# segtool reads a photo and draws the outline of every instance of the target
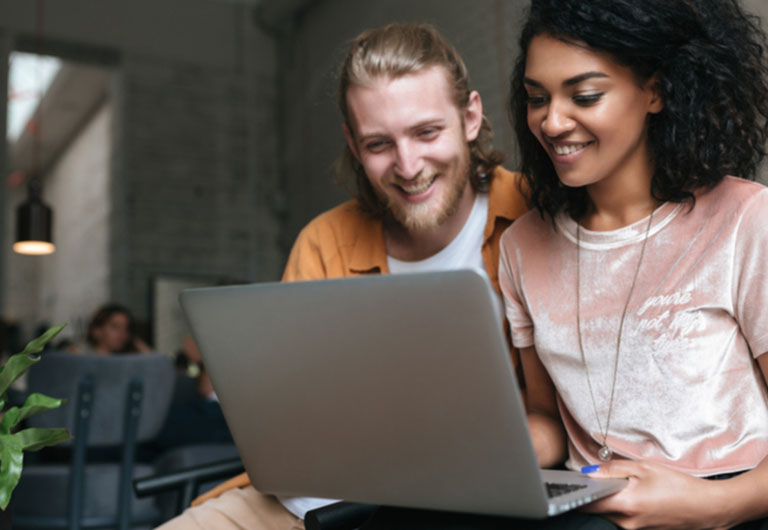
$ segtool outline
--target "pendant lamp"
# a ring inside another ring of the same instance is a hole
[[[52,238],[52,210],[43,202],[41,197],[42,179],[39,173],[41,142],[41,125],[42,113],[32,125],[33,143],[33,160],[36,172],[28,179],[28,199],[17,208],[16,217],[16,238],[13,249],[16,253],[30,255],[44,255],[53,253],[55,249]],[[40,41],[43,33],[42,24],[44,0],[36,0],[36,27],[38,54],[39,55]]]
[[[13,248],[16,253],[30,255],[44,255],[53,253],[55,249],[52,237],[52,210],[41,200],[38,177],[33,177],[29,183],[27,200],[17,208],[16,217],[16,238]]]

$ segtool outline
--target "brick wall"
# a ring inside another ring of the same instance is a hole
[[[111,288],[114,298],[128,302],[140,318],[149,318],[153,279],[157,277],[179,277],[211,282],[252,281],[278,279],[283,260],[274,245],[279,227],[269,204],[275,169],[276,138],[274,131],[276,99],[272,41],[245,24],[234,29],[241,32],[242,50],[236,69],[164,60],[139,54],[127,56],[122,64],[118,115],[120,140],[115,162],[115,178],[112,194],[113,203],[112,276]]]
[[[256,273],[251,257],[257,227],[254,219],[255,187],[247,172],[248,134],[242,76],[224,71],[214,72],[192,65],[182,65],[132,57],[124,62],[121,104],[121,159],[113,199],[123,210],[115,217],[113,246],[115,259],[114,291],[121,300],[132,300],[134,307],[142,307],[140,301],[146,298],[152,277],[159,274],[203,276],[212,278],[247,278]]]

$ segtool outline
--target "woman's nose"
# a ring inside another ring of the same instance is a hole
[[[553,101],[550,103],[541,125],[541,129],[544,134],[549,137],[557,137],[572,130],[574,126],[574,120],[569,117],[565,111],[565,107]]]

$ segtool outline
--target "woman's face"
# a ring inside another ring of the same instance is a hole
[[[642,178],[650,180],[652,171],[646,138],[646,122],[649,114],[660,112],[663,107],[652,79],[642,85],[631,70],[615,62],[609,55],[564,42],[544,33],[532,38],[527,55],[524,81],[527,94],[527,120],[529,128],[549,155],[563,184],[572,187],[604,185]]]
[[[117,353],[124,352],[127,347],[131,336],[130,329],[130,320],[127,314],[121,313],[115,313],[109,317],[103,325],[95,329],[93,333],[95,341],[94,349],[98,352],[103,353]]]

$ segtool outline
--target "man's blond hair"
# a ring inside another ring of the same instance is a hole
[[[347,92],[351,86],[370,86],[378,79],[384,77],[397,78],[436,66],[443,67],[453,92],[453,99],[458,109],[463,110],[468,105],[470,94],[469,81],[466,66],[454,47],[447,42],[432,25],[419,23],[391,24],[378,28],[364,31],[352,41],[339,71],[338,103],[345,122],[353,134],[347,106]],[[386,208],[376,195],[361,165],[354,157],[347,145],[337,164],[337,176],[343,185],[357,198],[364,210],[375,216],[384,216]],[[487,191],[494,168],[503,161],[504,155],[492,149],[492,131],[489,121],[484,117],[477,139],[469,143],[470,159],[470,183],[476,191]]]

